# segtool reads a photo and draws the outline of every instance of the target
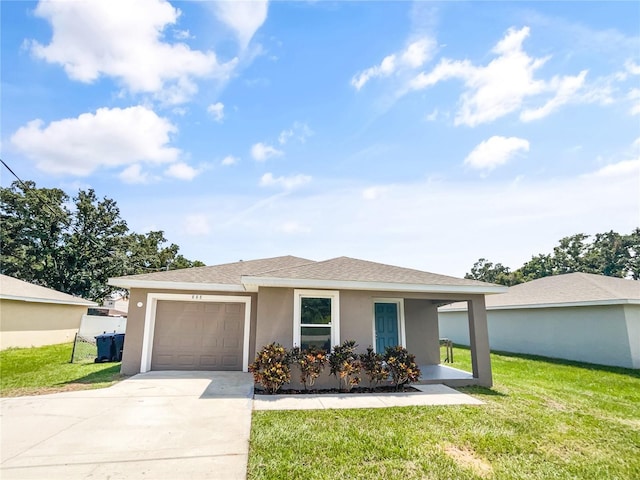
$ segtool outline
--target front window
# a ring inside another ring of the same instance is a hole
[[[294,317],[294,335],[293,344],[304,349],[315,347],[330,351],[331,347],[339,343],[338,332],[338,291],[321,291],[295,290]]]

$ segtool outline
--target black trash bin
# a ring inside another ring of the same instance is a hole
[[[115,347],[115,351],[116,355],[115,356],[114,361],[118,362],[122,360],[122,355],[123,351],[125,334],[121,333],[116,333],[114,336]]]
[[[105,333],[96,337],[97,356],[94,363],[121,361],[124,341],[124,334],[109,333]]]

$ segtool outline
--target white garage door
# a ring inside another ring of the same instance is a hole
[[[151,370],[242,370],[244,325],[245,303],[215,303],[172,301],[157,301],[151,365]]]

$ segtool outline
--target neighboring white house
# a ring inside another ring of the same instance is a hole
[[[51,289],[36,285],[4,275],[0,275],[0,349],[5,349],[11,347],[26,347],[47,345],[73,341],[80,324],[82,316],[87,312],[87,308],[96,306],[96,303]]]
[[[511,287],[507,293],[486,296],[489,339],[491,350],[532,354],[599,364],[640,369],[640,281],[582,273],[573,273],[546,277]],[[464,345],[469,345],[466,304],[457,303],[439,308],[439,336]]]

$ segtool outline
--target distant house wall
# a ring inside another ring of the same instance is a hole
[[[630,353],[632,364],[632,368],[640,369],[640,305],[625,305],[624,310],[627,327],[628,338],[629,338]]]
[[[79,334],[81,336],[91,338],[104,333],[125,333],[126,331],[127,317],[114,317],[90,315],[84,314],[82,318]]]
[[[598,364],[634,368],[640,368],[640,305],[604,305],[595,306],[509,309],[491,310],[487,311],[490,349],[519,353],[526,353]],[[463,345],[469,344],[466,312],[439,312],[440,335]]]
[[[73,341],[80,324],[82,315],[86,313],[88,307],[84,305],[73,305],[19,301],[17,300],[0,299],[0,350],[12,347],[27,347],[57,344]]]

